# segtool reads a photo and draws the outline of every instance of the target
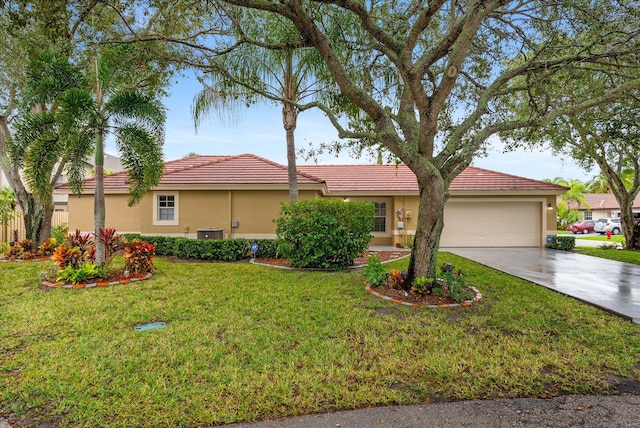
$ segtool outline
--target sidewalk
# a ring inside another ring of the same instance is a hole
[[[527,427],[534,428],[580,427],[587,428],[640,428],[640,419],[637,414],[640,409],[640,395],[626,396],[562,396],[549,399],[539,399],[531,398],[467,401],[408,406],[382,407],[313,415],[243,424],[224,425],[230,428],[369,428],[376,427],[399,428],[509,428]]]

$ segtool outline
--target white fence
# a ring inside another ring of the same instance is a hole
[[[18,241],[25,239],[26,235],[25,231],[25,227],[23,219],[23,214],[21,211],[17,211],[12,221],[11,220],[7,226],[0,226],[0,242],[9,242],[14,240],[14,231],[17,231]],[[52,218],[52,227],[63,225],[68,225],[68,212],[54,212]]]

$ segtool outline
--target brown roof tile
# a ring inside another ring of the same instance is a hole
[[[195,156],[166,162],[164,174],[160,181],[160,185],[183,184],[288,184],[288,175],[286,166],[271,161],[252,154],[244,154],[235,156]],[[104,176],[104,185],[106,190],[127,189],[127,172],[123,172]],[[323,180],[298,171],[298,184],[322,184]],[[94,189],[94,178],[85,181],[84,189]]]
[[[392,191],[401,192],[405,191],[418,192],[418,184],[414,174],[405,164],[399,165],[342,165],[320,166],[302,166],[298,169],[322,178],[326,181],[328,193],[337,193],[349,191]],[[469,166],[453,180],[450,186],[450,191],[518,191],[537,190],[557,192],[567,190],[564,187],[540,181]]]
[[[614,195],[610,193],[585,193],[584,197],[591,210],[619,210],[620,207]],[[634,201],[633,206],[634,209],[640,209],[640,195],[638,195]],[[577,203],[573,202],[569,205],[571,209],[578,209]],[[586,210],[585,206],[581,204],[580,209],[582,210]]]
[[[235,156],[196,156],[165,162],[165,170],[160,185],[237,184],[288,184],[287,167],[252,154],[244,154]],[[298,166],[298,184],[326,184],[328,194],[340,194],[344,192],[418,192],[418,185],[415,175],[406,165],[344,165]],[[550,191],[554,193],[565,190],[562,186],[470,166],[455,178],[450,187],[452,192],[477,191]],[[105,176],[105,190],[119,190],[128,188],[126,171]],[[94,187],[94,178],[85,181],[84,188],[91,191]],[[58,188],[69,188],[65,185]]]

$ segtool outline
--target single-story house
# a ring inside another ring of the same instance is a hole
[[[127,207],[128,189],[126,171],[105,176],[106,225],[122,233],[130,232],[145,235],[181,236],[193,238],[237,238],[259,239],[275,237],[275,223],[282,201],[289,202],[287,167],[251,154],[233,156],[197,156],[166,162],[164,174],[159,185],[151,190],[137,206]],[[543,246],[548,235],[555,235],[555,205],[557,196],[567,191],[565,187],[470,166],[457,177],[450,186],[451,196],[445,206],[445,225],[440,246]],[[333,165],[329,166],[298,166],[299,199],[326,198],[370,201],[374,203],[376,215],[372,245],[394,245],[407,243],[415,233],[419,193],[416,176],[404,165]],[[93,230],[93,202],[94,182],[92,178],[85,181],[83,197],[69,196],[69,229]],[[68,187],[61,186],[60,191],[69,191]]]
[[[583,195],[589,207],[582,205],[578,206],[575,202],[570,203],[570,208],[574,210],[578,210],[580,214],[580,218],[586,220],[596,220],[600,218],[620,217],[620,206],[612,193],[587,193]],[[640,194],[634,201],[632,208],[633,212],[640,214]],[[558,198],[558,204],[562,199]]]

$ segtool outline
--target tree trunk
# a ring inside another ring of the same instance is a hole
[[[32,240],[37,244],[40,244],[51,236],[51,226],[52,214],[54,209],[53,205],[49,207],[44,207],[26,188],[22,181],[19,170],[16,165],[9,160],[5,143],[10,136],[10,132],[7,120],[5,116],[0,116],[0,166],[4,172],[15,195],[17,201],[23,213],[23,218],[25,226],[26,238]]]
[[[298,194],[297,171],[295,147],[294,131],[297,123],[297,109],[292,105],[288,104],[284,104],[282,111],[283,117],[283,122],[286,133],[287,157],[287,163],[290,201],[292,204],[298,200]]]
[[[37,244],[41,244],[47,239],[51,237],[51,222],[54,206],[44,207],[32,194],[28,194],[23,215],[25,225],[26,239],[30,239]]]
[[[432,176],[427,180],[419,180],[420,196],[415,240],[410,259],[407,276],[407,281],[410,285],[416,277],[435,278],[436,274],[437,257],[439,246],[440,238],[444,225],[443,215],[444,205],[448,197],[442,178]]]
[[[99,125],[96,137],[95,168],[95,182],[94,205],[94,223],[95,245],[95,264],[99,266],[104,266],[105,262],[105,249],[104,244],[99,238],[101,229],[104,230],[105,226],[105,207],[104,184],[104,156],[103,137],[104,129]]]
[[[636,249],[640,249],[639,244],[640,237],[636,236],[636,228],[634,227],[633,210],[633,204],[635,197],[631,199],[630,195],[621,195],[619,202],[620,208],[621,226],[625,241],[625,249],[631,250]]]
[[[286,132],[287,158],[287,162],[290,203],[298,202],[298,189],[295,144],[294,134],[297,124],[297,117],[298,111],[295,105],[285,102],[282,108],[282,113],[283,125]],[[297,80],[293,68],[293,52],[289,49],[286,53],[285,61],[283,93],[283,99],[288,100],[295,101],[297,96]]]

